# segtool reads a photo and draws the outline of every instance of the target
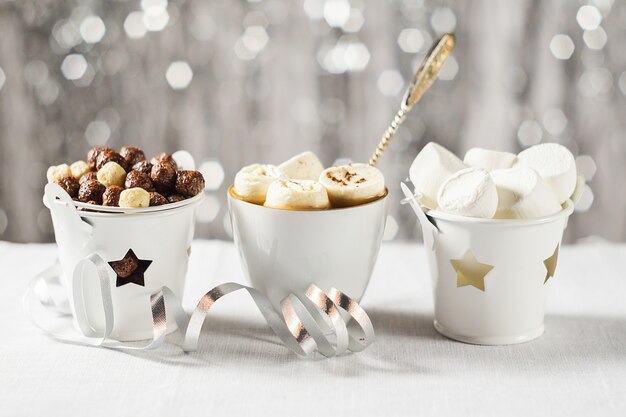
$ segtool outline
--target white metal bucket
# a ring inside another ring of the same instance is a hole
[[[150,304],[150,294],[163,286],[169,287],[179,299],[182,297],[190,250],[190,244],[194,234],[196,206],[203,200],[203,193],[178,203],[142,209],[129,209],[111,208],[111,212],[92,212],[75,210],[77,205],[62,188],[54,184],[48,184],[45,189],[44,202],[51,212],[62,271],[62,281],[66,288],[73,315],[77,317],[75,304],[84,305],[85,312],[80,315],[86,318],[90,327],[97,333],[102,333],[104,326],[104,315],[99,281],[95,277],[83,281],[83,298],[81,303],[75,303],[72,285],[75,268],[83,259],[95,253],[107,262],[123,259],[130,249],[139,260],[151,261],[143,274],[143,285],[119,279],[113,269],[107,266],[111,279],[111,292],[114,321],[111,337],[121,341],[144,340],[152,337],[153,327]],[[168,316],[168,333],[177,329],[174,319]],[[84,273],[91,272],[87,267]]]
[[[403,183],[403,189],[408,196],[422,228],[433,285],[435,313],[434,326],[442,334],[450,338],[468,343],[494,345],[521,343],[539,337],[544,331],[545,300],[548,288],[552,282],[560,245],[569,215],[573,212],[573,202],[567,201],[561,211],[551,216],[533,219],[506,220],[470,218],[453,215],[434,210],[424,212]]]
[[[325,291],[333,287],[339,288],[353,299],[360,300],[369,282],[378,254],[384,231],[387,195],[373,202],[353,207],[325,210],[286,210],[270,208],[246,202],[234,197],[229,190],[228,199],[235,243],[238,248],[243,269],[254,287],[265,294],[279,312],[281,300],[291,293],[303,296],[312,282]]]

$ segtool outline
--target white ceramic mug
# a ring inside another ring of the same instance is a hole
[[[302,297],[310,283],[314,283],[326,292],[334,286],[356,300],[360,300],[368,284],[377,258],[385,227],[387,194],[379,199],[369,203],[352,207],[323,210],[289,210],[269,208],[241,200],[232,195],[232,186],[228,193],[228,199],[235,244],[239,251],[242,268],[254,287],[266,294],[276,309],[280,310],[280,301],[291,293]]]
[[[539,337],[544,331],[545,302],[548,289],[553,282],[550,269],[555,268],[563,233],[569,216],[573,211],[573,202],[567,201],[561,211],[551,216],[533,219],[482,219],[458,216],[433,210],[424,213],[413,199],[412,204],[421,225],[433,284],[434,302],[434,326],[442,334],[452,339],[475,344],[496,345],[522,343]],[[483,264],[478,272],[467,274],[473,277],[474,286],[458,275],[478,263]],[[472,261],[468,263],[464,258],[470,250]]]

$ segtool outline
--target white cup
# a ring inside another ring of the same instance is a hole
[[[379,199],[366,204],[350,207],[325,210],[289,210],[269,208],[244,201],[234,196],[231,188],[227,194],[235,243],[239,251],[242,267],[253,286],[267,296],[279,312],[282,299],[291,293],[302,297],[312,282],[326,292],[334,286],[355,300],[360,300],[366,289],[377,258],[385,227],[387,194]]]
[[[434,301],[434,326],[444,336],[467,343],[490,345],[499,345],[521,343],[537,338],[544,333],[545,300],[548,289],[553,283],[552,273],[555,266],[562,237],[569,216],[573,211],[573,202],[567,201],[561,211],[551,216],[533,219],[498,220],[463,217],[434,210],[423,212],[413,199],[412,204],[422,228],[433,285]],[[482,269],[467,272],[479,264]],[[471,261],[466,261],[469,250]],[[471,279],[463,278],[466,273]]]
[[[72,200],[65,191],[55,184],[48,184],[45,189],[44,202],[51,212],[62,272],[61,281],[66,288],[69,302],[75,321],[79,316],[87,321],[88,326],[96,333],[101,334],[105,327],[105,321],[100,284],[96,274],[89,275],[89,268],[84,269],[82,300],[79,304],[73,298],[73,274],[78,264],[92,254],[97,254],[106,262],[121,260],[131,249],[139,259],[152,261],[145,271],[143,285],[128,283],[118,286],[116,273],[108,266],[114,322],[111,337],[121,341],[147,340],[153,336],[153,325],[150,304],[150,294],[164,286],[169,287],[178,297],[182,298],[190,250],[190,244],[194,234],[196,206],[204,199],[202,194],[177,203],[141,209],[98,208],[112,212],[77,211],[76,206],[93,207]],[[167,321],[168,333],[177,329],[176,322],[168,314]],[[84,305],[84,311],[77,316],[76,305]]]

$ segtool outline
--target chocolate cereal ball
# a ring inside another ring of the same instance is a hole
[[[168,203],[167,199],[164,196],[157,192],[150,192],[150,200],[149,205],[152,206],[158,206],[163,205]]]
[[[79,182],[79,183],[81,186],[84,182],[93,180],[97,181],[97,173],[92,171],[93,172],[89,172],[80,177]]]
[[[142,188],[148,191],[153,191],[154,187],[149,175],[142,172],[133,170],[128,173],[126,177],[125,184],[125,188]]]
[[[152,158],[150,162],[154,165],[159,162],[168,162],[173,166],[175,170],[179,170],[176,162],[173,158],[172,155],[165,153],[161,153],[156,155]]]
[[[93,201],[97,204],[102,204],[102,196],[106,188],[104,185],[97,181],[91,181],[85,181],[80,187],[78,193],[78,197],[81,202],[86,202]]]
[[[205,186],[205,181],[202,174],[198,171],[184,170],[180,170],[177,174],[177,180],[176,178],[175,188],[176,192],[182,195],[187,197],[191,197],[196,195],[203,191]]]
[[[104,192],[102,196],[102,205],[106,206],[117,207],[119,206],[119,198],[121,193],[124,189],[123,187],[114,185],[107,188]]]
[[[122,278],[126,278],[130,276],[137,269],[139,265],[138,259],[133,256],[126,256],[122,260],[110,262],[109,264],[118,276]]]
[[[151,174],[151,170],[153,165],[148,161],[144,160],[137,163],[132,166],[132,170],[141,172],[149,176]]]
[[[124,170],[128,170],[127,164],[124,158],[118,153],[112,150],[107,150],[99,153],[96,160],[96,170],[100,170],[106,163],[111,162],[115,162],[121,166]]]
[[[154,164],[152,168],[150,177],[157,191],[163,193],[167,193],[173,189],[176,181],[176,170],[173,165],[168,162],[161,161]]]
[[[140,148],[136,147],[128,146],[123,146],[120,151],[120,155],[124,158],[126,162],[128,167],[131,167],[137,163],[145,160],[145,154]]]
[[[97,163],[97,159],[100,154],[101,153],[107,151],[114,151],[110,148],[106,147],[95,147],[91,149],[90,149],[87,155],[87,163],[89,167],[92,171],[96,170]]]
[[[80,185],[77,179],[72,176],[64,176],[54,180],[54,183],[58,185],[62,188],[69,194],[71,198],[77,198],[80,186]]]
[[[185,197],[179,194],[173,194],[169,196],[168,195],[167,199],[169,203],[174,203],[185,200]]]

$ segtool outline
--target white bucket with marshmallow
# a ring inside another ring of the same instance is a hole
[[[424,212],[408,189],[402,184],[422,228],[433,285],[434,303],[434,326],[442,334],[452,339],[475,344],[496,345],[520,343],[539,337],[544,331],[545,302],[548,289],[552,282],[564,229],[569,216],[573,211],[573,203],[568,200],[561,211],[553,215],[534,219],[505,220],[462,217],[433,210]]]
[[[110,337],[122,341],[146,340],[153,336],[153,323],[150,305],[150,294],[164,286],[169,287],[178,298],[182,299],[191,241],[194,235],[196,206],[205,198],[202,193],[192,198],[175,203],[152,207],[133,209],[113,207],[92,206],[73,201],[62,188],[54,184],[48,184],[45,189],[44,202],[51,212],[62,272],[61,281],[66,288],[69,302],[77,327],[83,329],[85,324],[97,334],[103,334],[105,323],[101,289],[95,268],[85,267],[82,261],[95,254],[104,260],[110,279],[110,289],[114,321]],[[135,257],[140,267],[130,277],[119,277],[109,263]],[[167,333],[177,330],[176,323],[172,317],[167,316]],[[75,273],[81,277],[82,292],[74,293]],[[99,211],[77,211],[77,206],[94,209]]]

